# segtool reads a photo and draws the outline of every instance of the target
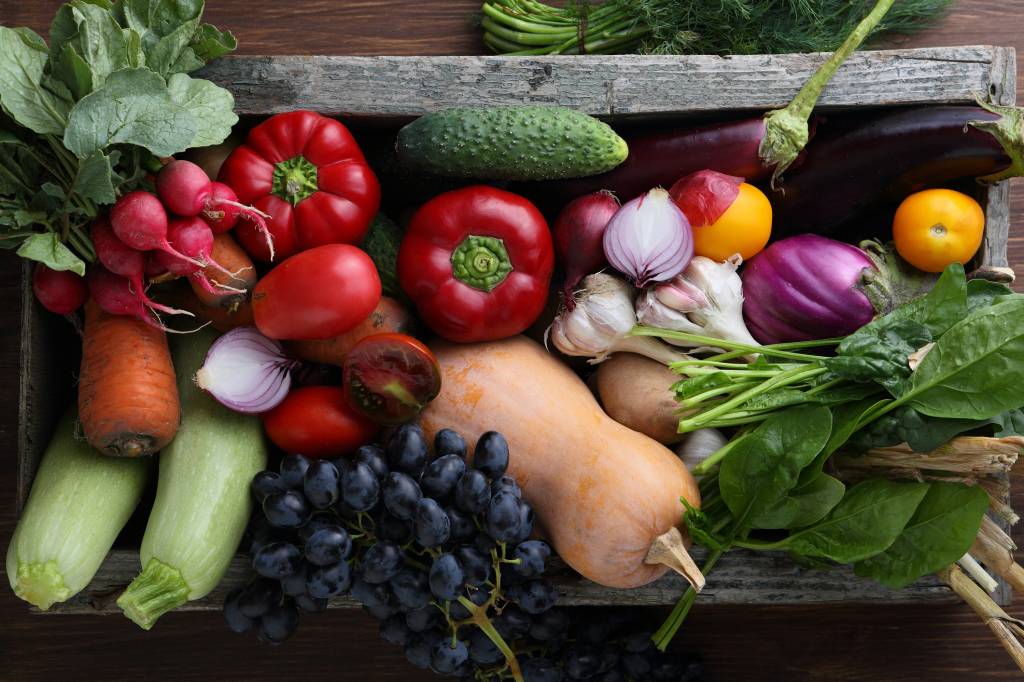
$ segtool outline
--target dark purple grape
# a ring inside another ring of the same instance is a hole
[[[433,630],[413,635],[409,640],[405,646],[404,652],[407,659],[411,664],[419,668],[426,669],[430,667],[433,650],[437,643],[441,641],[444,636],[438,631]]]
[[[559,609],[552,609],[538,615],[534,618],[529,632],[530,636],[539,641],[548,641],[556,639],[560,637],[566,633],[571,623],[571,619],[569,615],[565,610]]]
[[[449,612],[450,616],[453,620],[458,621],[469,619],[472,615],[471,611],[459,601],[449,601]],[[469,592],[469,600],[477,606],[482,606],[487,603],[490,597],[490,592],[482,589]],[[468,626],[470,630],[473,626]]]
[[[295,571],[290,575],[280,580],[283,593],[287,596],[294,597],[306,594],[306,584],[308,577],[309,565],[303,561]]]
[[[607,618],[599,618],[586,621],[580,625],[576,634],[576,639],[583,643],[596,644],[602,644],[611,636],[613,625]]]
[[[477,627],[469,635],[468,642],[469,658],[475,663],[483,667],[491,666],[504,661],[504,655],[485,633]]]
[[[294,595],[294,600],[297,607],[303,611],[310,613],[318,613],[326,610],[328,603],[328,599],[324,598],[313,598],[306,594]]]
[[[353,459],[356,462],[361,462],[367,465],[374,473],[379,482],[383,483],[388,474],[388,469],[385,456],[384,451],[379,445],[372,444],[362,446],[357,449]]]
[[[408,609],[417,609],[429,605],[433,598],[430,588],[427,574],[412,567],[403,567],[389,582],[392,591],[400,604]]]
[[[383,497],[385,508],[394,516],[399,519],[406,520],[412,519],[415,514],[417,505],[423,496],[420,487],[412,477],[407,474],[399,472],[392,472],[387,476],[383,488]]]
[[[376,504],[380,494],[380,485],[374,473],[369,466],[361,462],[355,462],[346,472],[342,480],[341,495],[344,504],[351,509],[357,511],[368,511]]]
[[[383,604],[379,605],[369,606],[364,605],[363,610],[377,620],[384,620],[393,616],[400,612],[399,608],[390,604]]]
[[[527,582],[509,587],[506,595],[509,600],[515,602],[526,612],[534,615],[542,613],[554,606],[557,600],[557,591],[548,581],[541,579],[534,579]]]
[[[521,519],[520,500],[506,491],[501,491],[494,495],[490,500],[487,511],[486,526],[488,534],[499,542],[517,542],[521,533]]]
[[[403,552],[396,544],[386,541],[379,541],[367,549],[360,564],[361,580],[373,584],[385,583],[398,574],[403,564]]]
[[[474,547],[469,545],[464,545],[457,548],[454,552],[456,558],[463,569],[466,583],[471,586],[478,587],[482,585],[489,579],[492,566],[491,556],[484,554]]]
[[[304,543],[318,530],[325,527],[332,528],[340,528],[338,516],[331,512],[317,512],[312,514],[308,522],[296,531],[299,540]]]
[[[413,539],[413,525],[411,521],[399,519],[388,512],[384,512],[377,520],[376,531],[379,538],[393,542],[400,545],[405,545]]]
[[[457,508],[470,514],[481,514],[486,508],[491,496],[490,486],[485,475],[476,469],[467,469],[456,484],[454,492],[454,501]]]
[[[532,658],[521,661],[521,671],[524,682],[559,682],[563,679],[562,674],[556,665],[546,658]]]
[[[283,595],[279,581],[263,578],[258,578],[243,588],[237,599],[239,612],[246,617],[254,619],[259,618],[272,607],[280,603]]]
[[[473,544],[476,549],[485,555],[490,556],[491,551],[497,548],[496,541],[492,537],[485,532],[480,532],[474,537]]]
[[[414,632],[425,632],[437,626],[442,621],[441,611],[432,604],[420,608],[408,610],[405,614],[406,623],[410,630]]]
[[[617,669],[611,669],[594,678],[595,682],[627,682],[626,677]]]
[[[351,596],[365,606],[371,607],[382,606],[388,606],[390,603],[390,593],[387,585],[381,584],[372,584],[360,579],[358,579],[353,582],[351,589]]]
[[[601,657],[599,673],[606,673],[617,666],[622,655],[622,651],[617,644],[610,644],[604,641],[599,648]],[[541,616],[561,611],[557,609],[552,609]]]
[[[230,592],[225,599],[223,610],[224,616],[230,630],[239,634],[246,632],[252,628],[253,624],[253,619],[243,614],[240,609],[239,602],[239,598],[244,588],[237,588]]]
[[[566,653],[563,664],[563,668],[568,678],[574,680],[585,680],[599,673],[601,659],[599,652],[592,647],[584,645],[573,647]]]
[[[467,445],[462,436],[452,429],[445,428],[438,431],[434,440],[434,447],[435,457],[441,457],[445,455],[452,454],[456,455],[463,459],[465,458],[467,451]]]
[[[318,566],[324,566],[337,563],[349,558],[352,552],[352,543],[348,532],[339,525],[335,524],[323,527],[313,533],[306,542],[304,548],[305,557],[311,563]]]
[[[279,469],[281,477],[288,488],[301,490],[303,486],[304,478],[306,472],[309,466],[310,462],[306,457],[297,454],[295,455],[288,455],[282,458]]]
[[[518,499],[522,499],[522,492],[520,487],[512,477],[504,475],[491,484],[491,496],[495,495],[503,491],[508,492]]]
[[[461,593],[465,582],[463,570],[454,555],[445,553],[440,555],[431,566],[429,573],[429,583],[431,591],[437,598],[445,600],[456,600]]]
[[[417,504],[414,527],[414,535],[416,540],[421,546],[429,548],[439,546],[447,542],[450,536],[450,522],[448,516],[435,500],[428,498],[423,498]]]
[[[445,638],[435,644],[431,658],[431,669],[438,674],[446,675],[451,674],[468,659],[469,655],[466,645],[461,641],[456,640],[453,644],[450,638]]]
[[[421,475],[426,464],[428,455],[428,447],[422,429],[416,424],[404,424],[394,431],[385,448],[386,458],[390,470],[403,472],[417,478]]]
[[[303,489],[307,499],[314,508],[321,509],[326,509],[334,505],[340,494],[339,484],[340,480],[340,472],[332,462],[325,460],[314,460],[308,467],[304,477]]]
[[[631,679],[646,679],[651,672],[652,667],[650,659],[644,654],[636,653],[626,653],[621,660],[621,664],[627,677]]]
[[[405,619],[403,615],[394,615],[382,621],[379,627],[379,632],[382,638],[391,644],[399,646],[405,646],[413,634],[406,624]]]
[[[529,632],[532,624],[531,616],[526,613],[520,608],[514,604],[506,606],[503,610],[501,614],[492,619],[495,628],[506,640],[515,639],[526,636]]]
[[[253,556],[252,565],[255,571],[263,577],[280,580],[294,574],[301,564],[302,554],[295,545],[283,542],[274,542],[261,547]]]
[[[520,518],[520,530],[518,539],[512,542],[521,542],[529,538],[533,531],[535,516],[532,508],[525,500],[520,500],[519,506]]]
[[[507,441],[499,432],[489,431],[481,435],[474,447],[473,466],[484,473],[491,480],[497,479],[505,473],[509,462],[509,447]]]
[[[652,639],[652,632],[648,631],[638,631],[631,634],[623,639],[622,644],[625,651],[629,653],[647,653],[654,649],[654,643]]]
[[[453,454],[447,454],[436,459],[428,464],[421,478],[420,485],[424,495],[440,500],[448,498],[452,493],[459,479],[466,470],[466,465],[463,459]]]
[[[247,529],[241,546],[246,549],[250,556],[256,553],[260,547],[275,541],[287,541],[291,533],[287,530],[274,527],[261,512],[256,512],[253,517]]]
[[[311,515],[311,509],[305,497],[301,492],[294,490],[289,490],[282,493],[272,493],[263,500],[262,507],[264,514],[271,525],[277,528],[291,529],[300,527],[308,521]]]
[[[299,615],[295,605],[288,599],[282,604],[274,606],[261,617],[258,632],[258,636],[260,640],[276,645],[283,643],[293,634],[298,625]]]
[[[528,540],[517,545],[511,554],[511,560],[520,562],[510,565],[513,571],[524,577],[535,577],[544,573],[546,559],[551,555],[551,549],[545,542],[538,540]]]
[[[448,517],[450,530],[449,541],[456,543],[467,542],[473,539],[478,530],[471,517],[452,506],[447,506],[444,511]]]
[[[314,598],[327,598],[341,594],[348,590],[351,585],[351,571],[349,566],[346,562],[342,561],[332,565],[313,568],[308,572],[307,581],[307,594]]]
[[[271,493],[287,491],[288,487],[283,478],[277,472],[269,471],[261,471],[254,476],[250,485],[250,489],[257,502],[261,505],[264,498]]]
[[[678,682],[683,676],[685,669],[685,663],[671,656],[665,655],[658,656],[652,668],[650,676],[655,682]]]

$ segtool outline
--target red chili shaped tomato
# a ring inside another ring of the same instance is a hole
[[[253,291],[252,305],[255,324],[261,333],[272,339],[305,340],[332,338],[348,331],[364,321],[372,312],[381,299],[382,287],[376,268],[368,255],[356,247],[344,244],[332,244],[311,249],[290,257],[272,270],[257,283]]]
[[[314,112],[301,110],[276,115],[253,128],[244,144],[234,150],[221,167],[218,179],[233,189],[242,203],[249,204],[271,216],[267,222],[278,258],[285,258],[299,251],[327,244],[338,243],[359,244],[380,206],[380,185],[353,137],[342,123]],[[254,258],[269,262],[270,254],[265,239],[252,222],[242,220],[235,229],[237,238]]]
[[[465,343],[505,338],[520,333],[536,320],[545,306],[554,260],[552,239],[545,220],[537,208],[524,197],[488,186],[472,186],[441,194],[423,205],[414,216],[401,244],[398,260],[398,273],[401,286],[415,303],[422,317],[435,332],[452,341]]]
[[[357,342],[345,356],[343,381],[347,399],[355,410],[372,421],[386,425],[397,425],[413,419],[431,401],[439,394],[441,386],[440,368],[437,359],[425,345],[413,337],[399,333],[385,333],[368,336]]]
[[[347,403],[340,387],[330,386],[312,386],[292,390],[278,406],[262,415],[264,429],[272,442],[287,453],[295,453],[315,458],[334,457],[348,454],[375,437],[379,427],[355,412]]]

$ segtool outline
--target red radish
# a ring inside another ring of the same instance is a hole
[[[222,223],[230,222],[229,230],[240,215],[254,222],[266,241],[272,260],[274,251],[273,240],[265,222],[266,214],[238,202],[234,191],[226,185],[212,182],[202,168],[192,162],[184,160],[175,160],[163,167],[157,176],[156,187],[159,197],[172,213],[185,217],[202,216],[205,220]],[[229,219],[226,207],[230,207],[234,213]]]
[[[572,294],[574,288],[584,276],[596,272],[607,264],[603,247],[603,237],[605,228],[612,217],[619,209],[619,201],[610,191],[599,191],[579,197],[566,205],[559,215],[552,229],[556,252],[565,271],[565,279],[563,287],[563,302],[570,311],[576,306]]]
[[[158,250],[167,252],[186,260],[191,260],[173,248],[168,241],[168,219],[166,211],[157,196],[148,192],[137,190],[123,196],[115,203],[110,212],[110,223],[117,238],[126,245],[138,251]],[[202,266],[197,260],[196,265]]]
[[[162,282],[175,277],[163,264],[158,257],[163,252],[157,251],[151,251],[146,254],[144,269],[144,273],[148,281],[153,282]]]
[[[146,287],[144,278],[146,254],[128,247],[117,238],[106,219],[100,217],[92,223],[91,234],[98,259],[103,266],[112,273],[127,278],[131,286],[131,290],[143,306],[171,314],[183,314],[192,315],[189,312],[164,306],[149,298],[144,291]]]
[[[97,265],[90,268],[87,274],[89,293],[102,310],[110,314],[131,316],[141,320],[150,325],[166,331],[155,312],[146,306],[133,290],[131,284],[127,278],[115,274],[101,266]]]
[[[192,277],[205,291],[216,294],[218,288],[229,291],[243,291],[221,283],[212,283],[202,270],[208,265],[229,275],[235,275],[211,258],[215,238],[211,229],[200,217],[189,217],[185,218],[174,218],[169,222],[168,237],[173,246],[188,256],[190,260],[183,260],[162,252],[158,256],[159,262],[173,274]],[[202,263],[202,267],[196,266],[196,262]]]
[[[213,201],[217,208],[210,208],[203,211],[200,215],[207,223],[215,234],[226,232],[232,229],[237,222],[241,212],[235,192],[226,184],[213,180],[211,184]]]
[[[43,307],[53,313],[64,315],[72,313],[83,305],[88,295],[88,290],[84,278],[71,271],[56,271],[41,263],[36,265],[33,274],[33,290],[37,298]]]

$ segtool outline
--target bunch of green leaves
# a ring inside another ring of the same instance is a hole
[[[754,550],[787,551],[797,561],[816,566],[851,565],[856,573],[892,588],[903,587],[958,560],[971,547],[989,503],[984,489],[951,482],[908,482],[873,478],[848,487],[822,470],[825,460],[850,436],[850,417],[821,405],[803,405],[777,412],[756,428],[731,442],[718,470],[701,479],[702,510],[689,509],[685,518],[694,541],[712,550],[702,570],[706,575],[724,553],[736,547]],[[697,596],[688,589],[654,638],[662,650],[678,629]]]
[[[208,81],[186,75],[236,47],[234,36],[201,22],[204,0],[74,0],[60,7],[50,27],[49,43],[28,28],[0,27],[0,248],[17,248],[20,255],[58,269],[84,274],[85,264],[96,257],[86,227],[105,205],[141,184],[147,171],[160,166],[156,158],[222,142],[236,121],[232,94]]]
[[[484,41],[496,52],[510,54],[641,53],[666,54],[753,54],[834,51],[873,5],[872,0],[719,0],[608,0],[604,2],[571,2],[560,8],[532,0],[487,0],[483,6]],[[870,37],[913,32],[939,18],[952,0],[902,0],[896,3]]]

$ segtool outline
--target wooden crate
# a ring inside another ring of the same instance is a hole
[[[238,114],[257,117],[303,107],[372,126],[393,125],[428,112],[459,105],[556,104],[569,106],[615,123],[648,118],[680,119],[765,110],[785,105],[826,56],[815,54],[760,56],[577,56],[534,58],[465,57],[228,57],[207,68],[203,75],[234,92]],[[883,106],[972,103],[979,99],[1006,106],[1015,102],[1015,51],[1006,47],[972,46],[968,47],[865,52],[853,55],[825,90],[819,106],[825,110],[850,110]],[[847,570],[805,571],[783,555],[735,551],[719,562],[699,600],[701,604],[895,603],[955,601],[956,597],[934,578],[926,578],[904,590],[890,591]],[[20,384],[18,505],[20,510],[52,428],[72,397],[77,358],[70,325],[42,311],[33,298],[27,266],[23,278],[22,361]],[[627,591],[602,588],[563,569],[553,573],[567,604],[673,604],[686,586],[680,577],[668,576],[648,586]],[[67,603],[55,606],[50,613],[115,612],[114,599],[139,570],[137,551],[115,548],[90,586]],[[1007,266],[1008,184],[1004,182],[977,191],[987,215],[985,240],[975,266]],[[249,577],[245,559],[238,555],[221,585],[208,598],[185,605],[186,609],[218,609],[226,592]],[[995,597],[1001,603],[1009,602],[1009,588],[1002,583]],[[332,600],[332,606],[356,606],[348,597]]]

